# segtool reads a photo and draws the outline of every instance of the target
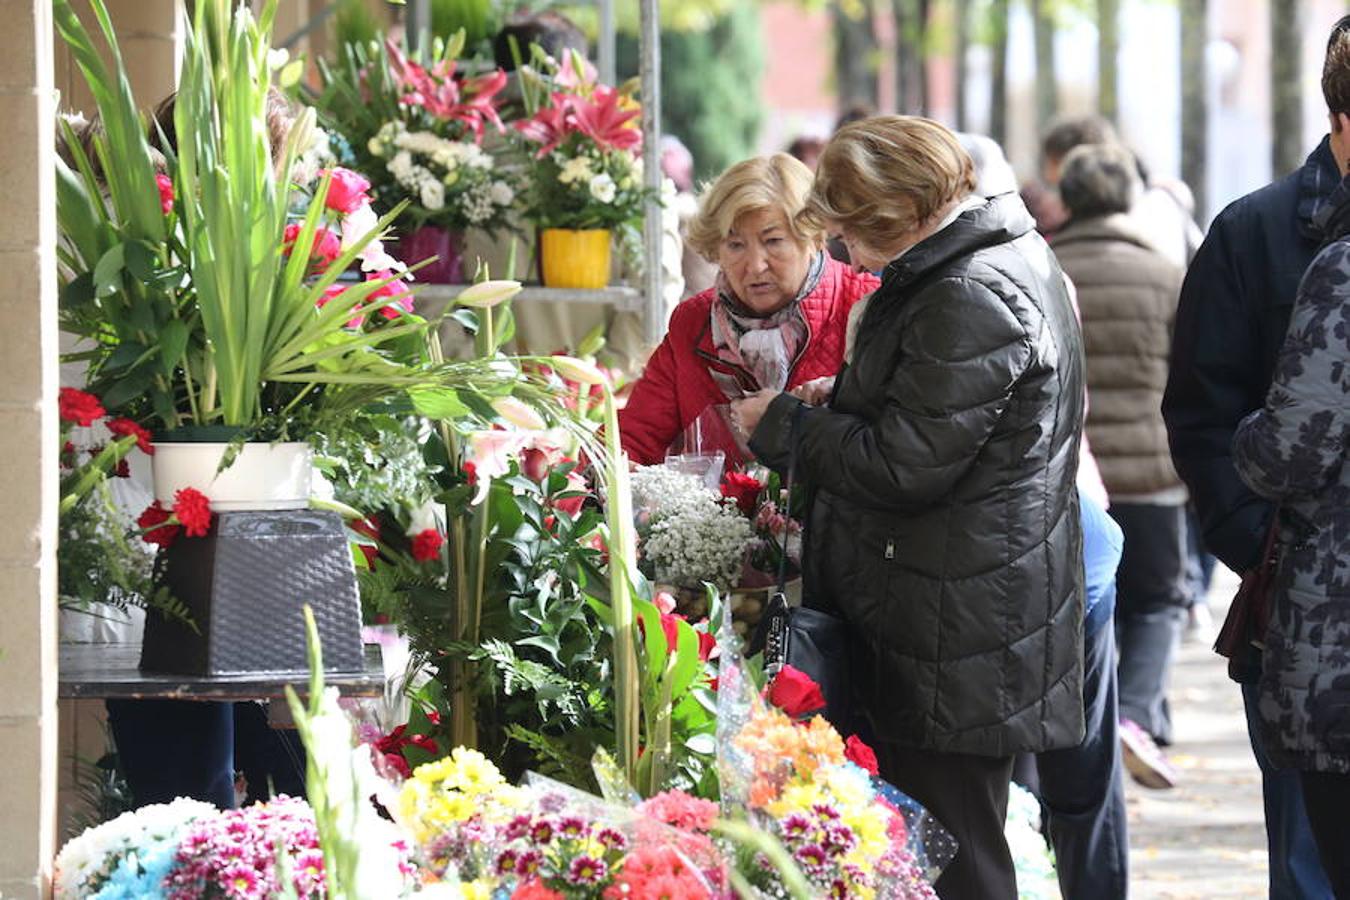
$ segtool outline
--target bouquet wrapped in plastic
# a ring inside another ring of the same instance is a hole
[[[956,842],[921,806],[877,777],[875,754],[855,735],[845,740],[818,712],[825,704],[818,685],[789,666],[777,675],[761,696],[755,687],[726,622],[719,633],[718,760],[723,809],[730,815],[747,810],[751,823],[775,836],[814,889],[829,897],[873,897],[888,900],[925,900],[936,897],[931,885],[956,852]],[[787,896],[780,870],[754,851],[739,860],[739,872],[764,896]]]

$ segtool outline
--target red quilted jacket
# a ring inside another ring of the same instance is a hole
[[[682,302],[673,313],[666,336],[650,358],[619,417],[622,445],[632,461],[645,466],[661,462],[673,441],[708,407],[728,402],[710,372],[710,368],[729,374],[753,388],[749,375],[717,359],[712,341],[710,315],[717,288],[711,288]],[[789,375],[789,389],[817,377],[835,375],[842,364],[848,315],[854,303],[876,288],[880,281],[868,273],[858,273],[830,258],[815,290],[800,302],[809,328],[809,339]],[[714,435],[710,443],[726,452],[729,463],[739,463],[743,458],[728,434]]]

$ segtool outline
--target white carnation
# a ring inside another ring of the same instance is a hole
[[[594,199],[602,203],[609,203],[614,200],[616,193],[616,186],[609,174],[601,173],[589,180],[589,192]]]
[[[429,211],[437,211],[444,208],[445,202],[444,186],[437,180],[425,181],[421,186],[420,195],[422,206]]]
[[[492,203],[498,206],[507,206],[511,204],[515,197],[515,192],[509,185],[501,181],[493,181],[488,192]]]

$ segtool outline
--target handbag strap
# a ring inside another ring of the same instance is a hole
[[[777,579],[777,592],[786,597],[787,567],[788,555],[787,548],[790,529],[789,523],[791,511],[792,492],[797,455],[797,436],[799,419],[805,407],[805,403],[799,403],[793,411],[790,421],[788,441],[789,443],[787,467],[784,482],[784,506],[783,510],[784,528],[783,540],[781,545]]]

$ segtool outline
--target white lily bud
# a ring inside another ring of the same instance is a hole
[[[497,414],[510,423],[526,430],[539,431],[545,429],[547,424],[543,418],[534,408],[515,397],[508,396],[495,399],[491,402],[491,406]]]
[[[459,294],[456,298],[456,302],[462,305],[477,308],[486,308],[495,306],[509,299],[521,291],[521,284],[513,280],[490,280],[471,285]]]

